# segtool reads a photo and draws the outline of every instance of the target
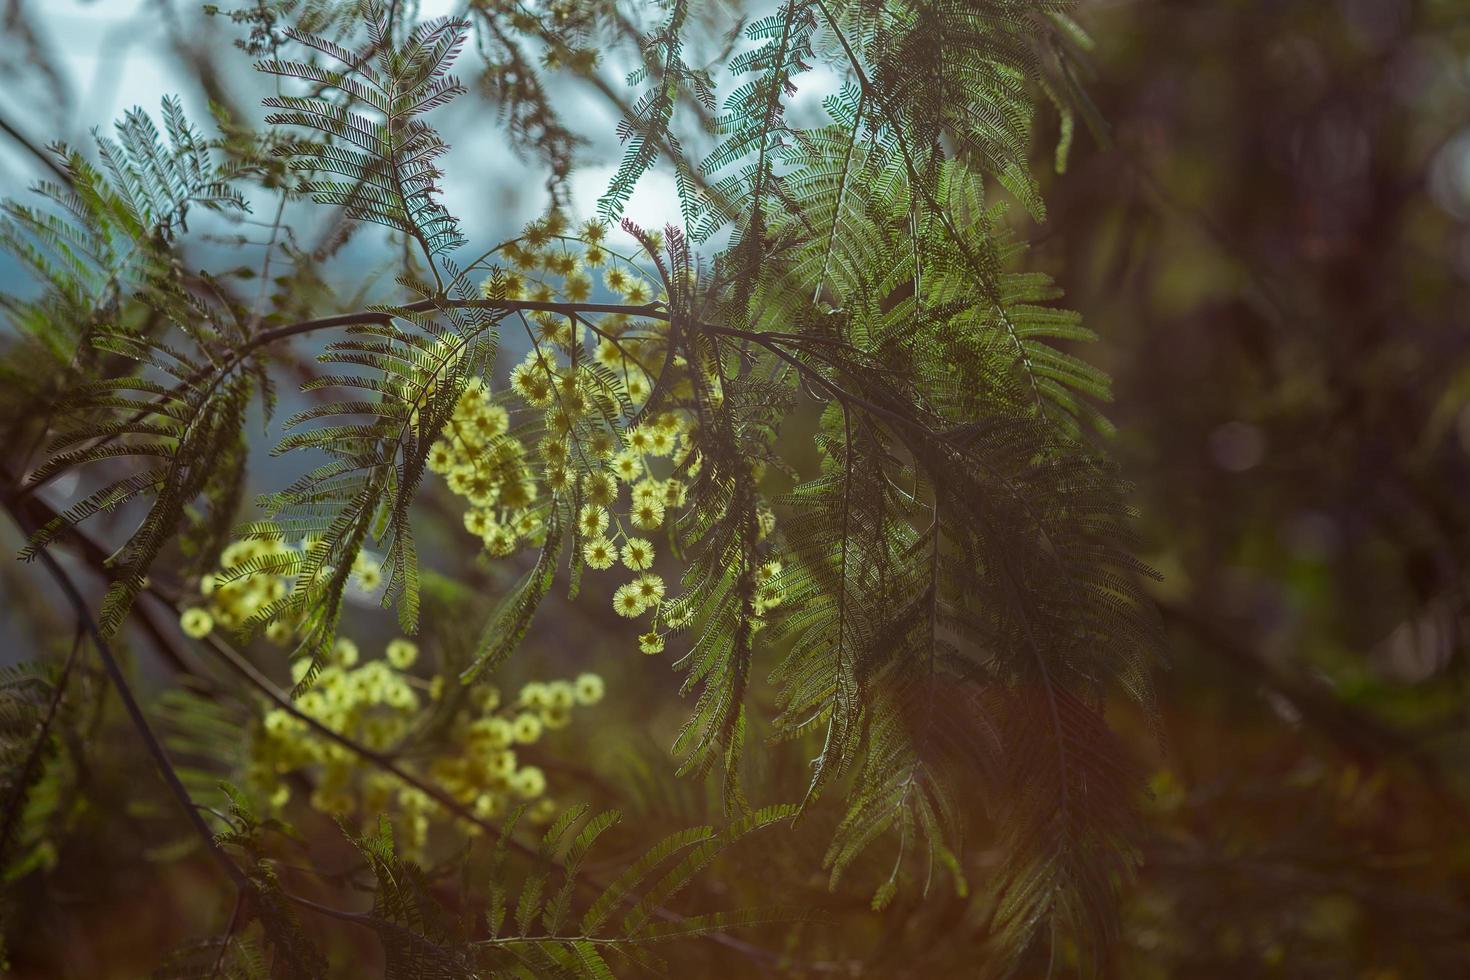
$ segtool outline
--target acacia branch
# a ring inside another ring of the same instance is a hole
[[[455,816],[501,839],[503,829],[479,817],[444,791],[400,766],[394,759],[337,732],[299,709],[287,694],[216,633],[207,635],[204,642],[225,664],[276,705],[328,739],[429,796]],[[130,715],[174,794],[180,800],[197,832],[206,840],[213,855],[226,869],[239,890],[253,887],[215,840],[177,776],[162,747],[148,725],[88,611],[84,600],[48,549],[38,554],[74,606],[84,629],[98,647]],[[780,958],[774,953],[719,931],[703,937],[754,959],[773,962]],[[511,836],[505,842],[519,853],[567,874],[566,866]],[[106,556],[105,550],[77,527],[72,530],[89,562]],[[367,922],[377,921],[286,895],[291,899],[325,914]],[[144,591],[167,608],[177,611],[177,600],[152,583]],[[606,885],[587,876],[576,876],[574,886],[601,894]],[[686,917],[662,905],[650,910],[659,919],[670,922],[682,921]],[[23,531],[29,533],[28,521],[20,519],[14,499],[4,504]],[[46,506],[33,499],[29,507],[40,510]],[[94,569],[105,576],[105,566],[97,563]]]

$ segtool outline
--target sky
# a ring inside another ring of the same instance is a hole
[[[209,123],[206,100],[195,82],[182,72],[169,46],[168,28],[157,3],[146,0],[49,0],[31,8],[41,13],[42,41],[55,55],[70,94],[69,109],[59,117],[43,94],[47,83],[38,72],[0,88],[0,114],[39,148],[58,138],[85,148],[93,127],[107,128],[129,108],[139,105],[154,113],[163,95],[180,94],[190,118],[202,125]],[[445,161],[445,204],[468,221],[479,211],[494,235],[532,219],[545,207],[544,177],[510,152],[498,119],[479,121],[453,106],[438,111],[435,122],[453,145]],[[587,163],[572,177],[573,207],[581,215],[590,215],[614,170],[620,149],[614,136],[616,121],[602,98],[583,85],[569,85],[562,104],[571,124],[594,140],[583,155]],[[672,178],[650,173],[628,208],[650,226],[679,218]],[[19,197],[33,180],[48,175],[35,158],[9,140],[0,140],[0,189],[6,197]],[[420,15],[425,18],[447,13],[461,5],[453,0],[421,0]],[[197,18],[200,5],[184,0],[175,4],[180,18]],[[238,58],[240,84],[250,84],[249,58],[241,52]],[[466,52],[467,72],[477,69],[478,55]],[[209,26],[221,32],[234,27],[222,18]],[[260,95],[269,94],[269,86],[259,85]]]

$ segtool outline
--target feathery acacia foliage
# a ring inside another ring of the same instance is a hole
[[[153,499],[148,515],[113,564],[119,569],[101,614],[102,627],[112,632],[120,626],[166,540],[183,528],[186,506],[210,489],[209,501],[234,504],[244,462],[240,439],[246,403],[260,383],[239,312],[200,296],[196,288],[212,289],[207,277],[197,285],[188,281],[173,259],[171,240],[186,229],[189,209],[244,210],[244,197],[230,184],[231,170],[212,162],[212,147],[188,124],[176,99],[163,102],[167,146],[149,116],[135,109],[117,127],[117,141],[98,136],[99,172],[76,150],[56,148],[71,182],[65,187],[43,183],[37,189],[61,209],[60,215],[9,204],[3,235],[8,246],[49,282],[50,290],[16,312],[21,329],[50,343],[69,343],[78,349],[63,356],[90,360],[99,352],[138,364],[140,369],[114,376],[80,377],[65,391],[55,410],[72,414],[78,421],[52,430],[49,461],[31,475],[38,485],[64,469],[121,457],[151,458],[152,468],[111,481],[74,504],[32,538],[30,556],[72,525],[146,495]],[[202,520],[211,528],[204,545],[233,519],[233,506],[222,506]],[[124,315],[146,304],[150,320],[141,326]],[[172,327],[177,337],[159,336]]]
[[[425,869],[403,856],[386,819],[370,832],[350,837],[374,886],[372,909],[363,913],[327,909],[287,892],[264,855],[270,838],[286,830],[275,821],[262,821],[237,798],[230,805],[231,828],[220,836],[221,843],[255,862],[250,881],[259,905],[257,934],[219,937],[178,950],[155,976],[172,980],[209,976],[207,963],[223,963],[227,952],[239,976],[255,976],[261,947],[274,954],[275,976],[320,976],[327,962],[317,942],[301,927],[297,908],[323,912],[375,933],[383,952],[387,977],[550,976],[592,980],[613,975],[613,968],[663,972],[658,949],[733,929],[809,918],[804,911],[774,907],[673,917],[664,905],[726,851],[747,836],[791,816],[791,807],[769,807],[727,827],[697,826],[666,836],[627,864],[604,885],[586,877],[582,867],[600,838],[621,821],[617,810],[590,815],[586,804],[568,809],[543,832],[529,860],[516,860],[505,845],[523,816],[518,809],[505,820],[498,845],[478,855],[472,848],[460,858],[458,871],[467,884],[458,909],[444,905]]]
[[[274,96],[263,101],[276,111],[266,117],[267,124],[299,127],[319,132],[325,140],[284,147],[293,172],[309,175],[300,187],[319,203],[341,205],[350,217],[382,224],[415,238],[430,257],[463,244],[457,222],[435,198],[440,171],[434,163],[448,147],[432,127],[416,117],[446,103],[466,90],[448,71],[464,41],[465,23],[445,17],[419,25],[399,47],[390,46],[385,35],[389,25],[380,11],[368,17],[369,49],[360,51],[347,50],[328,39],[287,27],[284,36],[331,60],[331,68],[308,62],[269,60],[256,63],[262,73],[316,82],[324,94],[314,97]],[[327,173],[351,182],[309,179],[317,173]],[[341,93],[341,100],[327,100],[325,92]]]
[[[174,261],[189,207],[243,210],[245,186],[267,168],[216,166],[210,153],[242,145],[202,141],[166,101],[167,147],[137,111],[100,148],[106,176],[68,150],[69,188],[41,187],[67,219],[11,203],[3,239],[50,287],[40,301],[10,305],[15,324],[54,349],[67,372],[47,460],[27,474],[29,494],[67,470],[110,474],[32,537],[30,557],[60,543],[86,518],[149,497],[149,510],[110,562],[102,632],[115,635],[145,592],[177,603],[186,593],[152,581],[171,538],[187,530],[203,602],[183,624],[275,703],[254,745],[283,754],[297,728],[331,736],[333,747],[259,758],[268,773],[325,765],[316,800],[351,801],[343,756],[392,769],[378,791],[421,831],[430,815],[498,837],[502,858],[518,829],[488,823],[509,790],[535,798],[541,770],[516,769],[509,731],[486,682],[513,658],[559,578],[575,592],[617,558],[638,576],[617,591],[617,613],[654,616],[639,644],[651,654],[674,642],[694,706],[674,745],[685,773],[721,778],[729,826],[676,833],[635,862],[572,923],[582,858],[615,817],[570,808],[549,822],[518,899],[492,869],[490,896],[449,910],[385,829],[357,839],[377,896],[371,914],[332,910],[283,889],[243,806],[221,839],[275,963],[314,977],[325,963],[294,917],[330,914],[377,932],[391,977],[499,975],[607,976],[615,955],[648,970],[640,944],[761,925],[768,913],[675,917],[665,906],[729,841],[780,819],[824,820],[831,887],[860,875],[876,909],[951,885],[984,912],[974,925],[997,975],[1067,941],[1084,969],[1103,963],[1115,931],[1116,888],[1129,871],[1138,774],[1104,719],[1115,696],[1151,712],[1156,630],[1130,547],[1125,489],[1096,445],[1108,379],[1063,346],[1090,337],[1044,276],[1019,270],[1021,251],[1004,229],[1006,196],[1037,218],[1045,212],[1028,160],[1037,99],[1069,91],[1067,3],[789,0],[745,29],[746,46],[713,74],[686,61],[695,3],[679,0],[638,41],[637,97],[618,130],[625,154],[597,208],[606,221],[630,209],[639,180],[663,159],[679,190],[683,225],[652,231],[623,218],[623,249],[597,221],[574,229],[559,210],[462,266],[467,234],[440,198],[445,141],[427,118],[466,89],[449,71],[475,28],[503,31],[494,15],[402,25],[380,4],[360,7],[364,44],[268,23],[258,70],[288,87],[267,98],[264,137],[297,182],[276,191],[385,228],[404,248],[395,301],[291,323]],[[421,722],[352,712],[418,708],[418,692],[359,667],[342,616],[353,586],[395,605],[404,634],[420,628],[423,583],[413,526],[427,473],[470,503],[463,522],[494,560],[527,550],[529,564],[439,676]],[[335,330],[304,393],[350,392],[291,415],[275,452],[307,460],[303,475],[266,494],[226,548],[247,476],[243,423],[250,398],[271,393],[270,350],[290,338]],[[754,808],[770,792],[741,767],[747,741],[764,728],[814,751],[799,807]],[[395,761],[414,732],[457,731],[499,782],[443,764],[421,778]],[[214,625],[291,643],[295,705],[210,633]],[[801,415],[819,420],[820,472],[801,474],[779,448],[784,427]],[[819,125],[802,126],[791,105],[818,71],[836,80]],[[566,704],[522,691],[527,728],[564,723]],[[668,597],[645,533],[658,530],[682,572]],[[258,962],[227,938],[208,949],[242,977]],[[530,349],[505,386],[495,372],[507,338]],[[715,145],[695,158],[691,118],[712,117]],[[974,839],[987,837],[1003,862],[977,874]],[[763,683],[775,689],[775,717],[758,717]],[[589,270],[602,270],[610,300],[598,301]],[[112,464],[135,456],[150,463],[113,476]]]

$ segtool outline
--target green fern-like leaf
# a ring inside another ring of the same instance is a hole
[[[116,631],[161,550],[184,522],[196,500],[203,500],[205,511],[194,511],[192,547],[198,552],[217,548],[238,496],[243,460],[239,439],[245,405],[255,387],[253,360],[236,352],[245,338],[238,310],[201,299],[172,261],[172,243],[193,207],[222,211],[245,210],[244,200],[231,185],[233,171],[211,162],[212,146],[187,123],[176,100],[163,100],[164,135],[141,110],[131,110],[117,126],[117,139],[97,138],[103,168],[95,168],[74,151],[59,149],[72,184],[67,188],[43,184],[36,189],[61,210],[55,215],[8,202],[0,239],[51,287],[40,299],[19,309],[22,329],[79,357],[89,349],[138,365],[129,373],[76,384],[58,407],[77,420],[53,438],[50,459],[30,475],[33,483],[42,483],[67,469],[125,457],[147,461],[143,471],[113,479],[73,504],[34,536],[24,554],[31,558],[68,529],[102,511],[113,511],[137,498],[152,498],[147,514],[113,562],[116,573],[100,618],[105,630]],[[174,328],[187,347],[181,349],[163,328]],[[146,308],[151,317],[140,330],[136,317]]]
[[[352,218],[384,225],[419,241],[429,260],[464,243],[458,223],[437,200],[440,171],[435,163],[448,147],[434,129],[418,117],[464,93],[464,87],[448,72],[463,45],[468,22],[446,17],[423,22],[398,44],[388,44],[388,11],[378,3],[365,7],[370,46],[364,50],[349,50],[328,39],[292,27],[284,30],[287,37],[327,60],[323,63],[263,59],[255,67],[268,74],[310,82],[319,94],[308,96],[281,95],[267,98],[264,104],[275,111],[265,119],[269,124],[299,127],[317,133],[321,141],[284,146],[292,171],[304,175],[302,189],[320,203],[342,206]]]
[[[682,58],[684,26],[690,10],[686,0],[675,0],[667,22],[641,40],[644,66],[630,73],[627,80],[629,85],[649,85],[633,105],[631,116],[620,121],[616,135],[626,146],[623,157],[597,208],[608,221],[619,219],[639,180],[658,159],[661,144],[668,143],[678,152],[677,139],[671,135],[670,127],[680,96],[687,93],[713,113],[713,96],[708,78],[688,65]],[[684,177],[686,165],[676,158],[675,165]]]

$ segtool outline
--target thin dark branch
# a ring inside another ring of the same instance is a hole
[[[495,824],[478,817],[443,790],[421,779],[390,756],[372,749],[336,731],[298,708],[286,692],[275,684],[229,644],[212,632],[201,641],[227,666],[279,708],[304,723],[319,735],[339,745],[373,765],[386,771],[425,794],[454,815],[471,823],[498,838],[502,829]],[[522,855],[535,858],[539,856],[538,850],[511,838],[509,844]],[[153,590],[154,597],[161,602],[169,602],[165,596]]]
[[[244,905],[245,894],[243,890],[237,890],[235,901],[226,928],[225,934],[221,937],[220,948],[210,973],[210,980],[214,980],[220,973],[231,942],[239,925]]]
[[[39,161],[67,186],[71,186],[72,180],[51,155],[45,152],[10,124],[4,117],[0,117],[0,131],[8,135],[11,139]]]
[[[110,646],[98,627],[86,601],[71,578],[48,550],[42,550],[38,557],[74,609],[94,647],[134,727],[156,765],[165,783],[184,811],[192,828],[205,844],[212,856],[239,889],[249,886],[244,875],[218,844],[212,831],[199,813],[161,744],[152,730],[134,695]],[[20,523],[18,515],[12,510],[12,515]],[[31,531],[22,523],[22,531]]]
[[[429,299],[394,308],[392,312],[380,310],[366,310],[293,323],[263,331],[248,342],[246,349],[251,350],[288,338],[322,329],[373,323],[385,324],[391,322],[397,312],[412,313],[428,312],[439,309],[460,309],[473,308],[503,311],[507,314],[524,311],[540,311],[558,313],[569,316],[578,313],[607,313],[667,320],[668,314],[659,303],[637,305],[596,303],[578,303],[503,299],[483,300],[452,300]]]

